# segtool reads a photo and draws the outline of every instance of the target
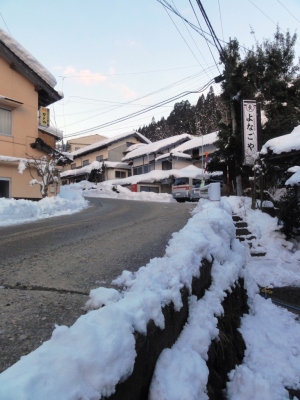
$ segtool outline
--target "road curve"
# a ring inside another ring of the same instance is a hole
[[[55,324],[70,326],[83,312],[81,308],[85,304],[90,289],[100,286],[109,286],[112,280],[124,270],[136,270],[141,266],[147,264],[151,258],[163,256],[167,244],[173,233],[179,230],[186,224],[194,205],[186,203],[166,203],[144,202],[110,199],[90,198],[90,207],[80,213],[37,221],[32,223],[0,228],[1,243],[0,250],[0,285],[5,288],[0,289],[0,372],[4,370],[18,360],[21,356],[33,350],[50,337]]]

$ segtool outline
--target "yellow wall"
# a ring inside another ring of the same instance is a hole
[[[7,97],[22,103],[19,107],[12,109],[12,136],[0,135],[0,156],[8,156],[22,158],[26,158],[29,156],[40,157],[45,154],[29,146],[35,141],[38,136],[38,120],[37,116],[38,108],[38,94],[35,90],[34,86],[19,73],[10,68],[7,62],[0,58],[0,95]],[[18,174],[18,163],[9,163],[0,160],[0,178],[10,178],[11,186],[10,197],[36,198],[41,198],[38,184],[30,187],[28,182],[32,179],[27,170],[22,174]],[[0,107],[10,109],[9,106],[1,104]]]

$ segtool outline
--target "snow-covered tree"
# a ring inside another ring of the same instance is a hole
[[[52,154],[42,156],[40,159],[29,155],[27,159],[21,160],[19,164],[19,173],[23,173],[23,172],[27,167],[32,178],[33,179],[29,182],[30,186],[37,184],[39,185],[41,195],[44,198],[48,196],[48,190],[50,185],[55,182],[59,182],[59,172],[57,168],[58,163],[66,161],[67,157],[63,156],[62,154],[57,152],[50,153]]]
[[[300,90],[299,65],[294,63],[296,35],[291,36],[288,31],[285,35],[277,28],[273,40],[264,40],[262,44],[257,43],[254,49],[245,51],[242,55],[237,39],[231,40],[225,48],[223,56],[224,66],[221,99],[227,108],[228,124],[221,121],[217,144],[218,151],[214,153],[209,166],[210,170],[222,169],[225,173],[227,165],[229,168],[231,182],[239,175],[247,176],[249,171],[243,170],[241,101],[245,99],[256,99],[260,104],[265,117],[265,122],[262,128],[262,139],[263,143],[272,138],[289,132],[300,123]]]

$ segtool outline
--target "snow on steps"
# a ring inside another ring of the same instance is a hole
[[[252,257],[262,257],[266,255],[266,253],[260,248],[260,244],[255,244],[256,236],[252,235],[252,233],[246,228],[248,228],[248,224],[242,220],[243,219],[239,216],[234,214],[233,215],[232,217],[236,228],[236,235],[238,239],[242,242],[243,242],[247,243],[251,250],[251,253],[250,251]]]

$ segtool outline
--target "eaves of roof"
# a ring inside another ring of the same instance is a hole
[[[95,144],[90,145],[85,147],[89,147],[85,151],[84,148],[78,150],[79,154],[73,154],[74,159],[92,153],[101,149],[106,148],[113,144],[128,138],[134,136],[140,140],[142,141],[143,140],[142,136],[137,133],[139,132],[129,132],[128,134],[123,136],[122,138],[118,137],[114,140],[115,139],[111,138],[113,140],[106,140],[100,141],[98,146],[95,146]],[[104,143],[100,144],[102,143],[100,142],[106,142]]]
[[[61,100],[63,96],[62,96],[52,87],[45,81],[34,71],[20,58],[14,53],[0,40],[0,55],[10,66],[14,70],[19,73],[23,76],[30,82],[34,85],[35,89],[39,93],[38,100],[38,105],[45,107],[57,101]]]

